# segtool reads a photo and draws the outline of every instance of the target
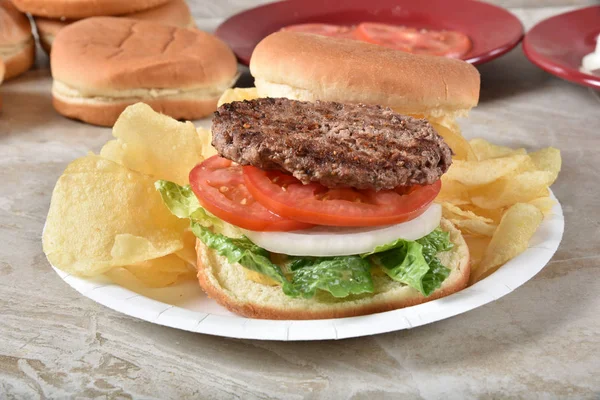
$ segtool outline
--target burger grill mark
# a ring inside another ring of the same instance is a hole
[[[264,170],[275,169],[291,174],[304,183],[317,182],[330,188],[343,187],[382,190],[404,186],[433,184],[451,165],[451,150],[426,120],[401,115],[388,108],[359,104],[343,104],[332,102],[321,102],[311,103],[279,98],[263,98],[254,100],[224,104],[217,111],[213,120],[213,145],[222,156],[243,165],[251,165]]]

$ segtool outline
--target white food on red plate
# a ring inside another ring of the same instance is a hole
[[[423,214],[412,220],[395,225],[380,227],[344,227],[318,226],[305,230],[285,232],[264,232],[243,230],[244,234],[255,244],[271,252],[295,256],[338,256],[367,253],[372,251],[378,246],[392,242],[398,239],[415,240],[423,237],[430,233],[439,226],[442,214],[441,206],[433,203]]]
[[[583,57],[582,62],[582,69],[586,72],[590,72],[600,69],[600,34],[596,40],[596,46],[595,51]]]

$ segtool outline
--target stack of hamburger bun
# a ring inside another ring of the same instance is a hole
[[[0,0],[0,55],[6,67],[5,79],[9,79],[29,69],[35,60],[35,42],[29,20],[25,13],[31,14],[35,20],[41,45],[50,56],[53,79],[53,106],[62,115],[96,125],[111,126],[126,107],[137,102],[145,102],[158,111],[178,119],[199,119],[216,111],[217,101],[223,92],[234,84],[238,76],[236,57],[226,44],[212,35],[197,29],[185,0]]]
[[[8,0],[0,0],[0,59],[4,65],[4,79],[8,80],[15,77],[28,70],[33,64],[35,60],[35,42],[32,33],[30,23],[26,15],[22,13]]]
[[[162,24],[172,26],[183,28],[190,28],[195,27],[195,23],[191,15],[189,8],[184,0],[172,0],[152,8],[145,8],[141,10],[122,15],[122,17],[139,20],[159,22]],[[69,13],[70,17],[54,18],[42,16],[38,16],[34,17],[40,40],[42,46],[47,53],[50,53],[53,41],[60,30],[65,27],[81,18],[73,19],[75,15],[82,15],[83,10],[76,8]],[[101,12],[95,14],[85,15],[86,17],[97,16],[112,15]],[[124,6],[131,6],[134,2],[119,2]],[[50,15],[57,15],[54,13],[47,13]],[[16,1],[16,3],[22,3],[22,1]]]

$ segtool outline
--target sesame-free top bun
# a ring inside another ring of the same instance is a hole
[[[32,66],[35,60],[35,43],[28,18],[18,10],[14,6],[9,0],[0,0],[0,57],[3,61],[5,65],[5,74],[4,79],[10,79],[17,76],[26,71]]]
[[[52,90],[54,106],[60,114],[97,125],[112,126],[120,114],[127,106],[141,101],[150,105],[154,110],[178,119],[198,119],[215,111],[218,98],[228,88],[232,86],[237,77],[237,64],[235,56],[226,44],[212,35],[196,29],[185,29],[165,26],[157,23],[112,17],[97,17],[78,21],[61,30],[55,40],[51,54],[51,69],[54,80]]]
[[[410,54],[373,44],[346,39],[327,37],[304,33],[281,31],[267,36],[255,48],[250,61],[250,70],[255,79],[255,84],[261,97],[284,97],[307,101],[321,100],[342,102],[376,104],[390,107],[401,113],[438,116],[447,114],[456,115],[464,114],[478,103],[480,78],[478,71],[471,65],[463,61],[449,58]]]
[[[442,219],[441,224],[442,229],[450,233],[450,240],[455,245],[453,249],[440,255],[440,261],[452,271],[441,287],[426,298],[416,290],[392,280],[386,276],[373,275],[375,290],[374,294],[365,294],[340,299],[320,290],[312,299],[292,298],[285,295],[280,286],[269,286],[247,279],[244,268],[238,264],[230,264],[225,257],[220,256],[203,244],[200,240],[196,241],[198,277],[200,285],[206,293],[220,304],[233,312],[250,318],[271,319],[321,319],[350,317],[387,311],[415,305],[447,296],[466,287],[470,273],[470,257],[468,248],[461,233],[449,221]]]
[[[77,19],[98,16],[110,16],[127,14],[152,8],[166,3],[170,0],[12,0],[16,7],[22,11],[37,16],[53,18],[60,18]]]
[[[124,15],[122,17],[139,20],[154,21],[165,25],[183,28],[188,28],[195,27],[195,23],[185,0],[172,0],[160,6],[142,11]],[[49,53],[55,37],[61,29],[76,21],[68,20],[54,19],[42,17],[36,17],[34,18],[38,31],[42,47]]]
[[[5,66],[1,58],[0,59],[0,85],[3,81],[5,72]],[[0,95],[0,112],[2,108],[2,99]]]

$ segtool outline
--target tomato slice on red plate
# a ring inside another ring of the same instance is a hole
[[[354,26],[346,26],[329,24],[319,23],[308,23],[302,24],[290,25],[281,29],[285,31],[290,31],[310,33],[316,34],[324,36],[336,37],[351,38],[355,38],[354,30],[355,31]]]
[[[216,155],[199,164],[190,172],[189,179],[192,189],[203,207],[216,216],[229,223],[245,229],[259,231],[288,231],[309,228],[311,224],[296,221],[281,217],[271,212],[255,200],[245,186],[241,167],[231,161]]]
[[[276,171],[266,171],[250,166],[244,166],[243,171],[244,179],[247,187],[254,198],[268,209],[283,217],[317,225],[346,226],[377,226],[394,224],[411,220],[422,214],[433,201],[441,189],[441,181],[425,186],[414,186],[408,190],[386,190],[377,192],[373,190],[359,190],[351,188],[331,189],[317,183],[305,185],[292,176]]]
[[[378,23],[370,23],[369,22],[359,24],[356,29],[356,36],[361,40],[372,43],[381,45],[399,50],[416,54],[423,54],[459,58],[468,53],[471,48],[471,42],[468,36],[462,33],[455,31],[417,29],[409,27]]]

